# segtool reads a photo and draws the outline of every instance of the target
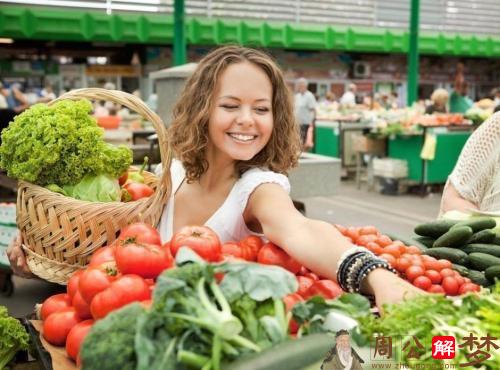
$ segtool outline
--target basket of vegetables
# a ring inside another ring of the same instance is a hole
[[[171,191],[170,167],[172,155],[167,145],[166,128],[159,116],[150,110],[144,102],[132,95],[124,92],[94,88],[72,90],[47,104],[37,104],[16,117],[2,134],[2,144],[0,148],[0,167],[6,169],[9,176],[19,179],[17,207],[17,225],[20,230],[28,264],[33,273],[48,281],[65,284],[71,274],[86,265],[94,251],[113,242],[122,228],[132,222],[142,221],[152,225],[157,224]],[[92,106],[89,100],[111,101],[135,111],[153,124],[158,135],[163,169],[161,178],[147,172],[129,175],[138,169],[132,168],[132,152],[127,146],[114,146],[104,141],[103,132],[91,115]],[[140,179],[150,195],[143,197],[134,195],[141,192],[140,184],[133,182],[128,192],[120,187],[119,180],[125,174]],[[122,202],[124,192],[128,202]]]

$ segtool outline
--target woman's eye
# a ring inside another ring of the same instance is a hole
[[[269,112],[269,108],[265,107],[260,107],[256,108],[256,111],[259,113],[265,113]]]
[[[229,109],[235,109],[239,107],[235,105],[234,105],[221,105],[222,108]]]

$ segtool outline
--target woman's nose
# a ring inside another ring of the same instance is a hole
[[[240,125],[249,125],[253,124],[253,119],[252,112],[251,108],[247,108],[243,107],[242,108],[239,113],[240,113],[237,120],[237,124]]]

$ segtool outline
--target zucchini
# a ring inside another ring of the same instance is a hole
[[[417,235],[430,237],[437,238],[444,234],[453,226],[458,223],[458,221],[448,220],[440,220],[418,225],[415,227],[414,231]]]
[[[490,285],[489,280],[485,277],[485,273],[479,271],[473,270],[469,270],[469,274],[468,278],[474,283],[485,287]]]
[[[452,264],[452,269],[453,269],[460,273],[460,275],[464,277],[468,277],[469,273],[469,270],[464,266],[456,264]]]
[[[474,232],[477,232],[486,229],[491,229],[496,227],[496,222],[493,218],[489,217],[477,217],[462,221],[461,221],[457,223],[453,226],[453,228],[463,226],[467,226],[471,227]]]
[[[461,250],[452,248],[444,247],[437,248],[431,248],[422,253],[439,259],[446,259],[456,264],[463,265],[467,262],[467,254]]]
[[[499,257],[500,259],[500,245],[490,244],[469,244],[459,248],[468,254],[473,253],[481,253],[488,254],[492,256]]]
[[[466,243],[471,237],[473,233],[472,227],[467,226],[463,226],[459,227],[453,227],[447,232],[438,238],[433,244],[433,248],[448,247],[452,247],[462,245]]]
[[[265,370],[270,369],[293,370],[298,370],[313,364],[325,358],[330,349],[335,345],[335,338],[327,334],[312,334],[299,339],[286,341],[261,352],[244,357],[224,367],[224,370]]]
[[[493,256],[489,254],[481,253],[470,253],[467,259],[471,267],[480,271],[484,271],[490,267],[500,265],[500,258]]]
[[[495,265],[497,266],[492,266],[486,269],[485,272],[485,277],[492,283],[496,282],[495,281],[495,279],[500,279],[500,265]]]
[[[418,243],[428,248],[431,248],[435,240],[435,239],[431,237],[421,236],[416,236],[412,238],[412,239]]]
[[[480,243],[488,244],[493,242],[496,236],[496,234],[493,230],[489,229],[485,229],[477,232],[471,236],[471,237],[467,242],[467,244]]]

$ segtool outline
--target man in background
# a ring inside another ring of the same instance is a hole
[[[299,78],[297,82],[297,92],[295,95],[295,116],[299,125],[300,125],[300,129],[302,144],[305,145],[306,143],[307,133],[309,129],[312,129],[315,116],[315,112],[317,103],[315,98],[313,94],[308,90],[308,81],[304,78]]]
[[[340,100],[340,105],[345,108],[351,108],[355,106],[356,104],[356,97],[355,95],[357,90],[357,86],[355,84],[351,83],[348,86],[347,90],[342,96]]]
[[[467,95],[468,86],[464,76],[464,66],[462,63],[458,63],[457,68],[457,73],[455,77],[454,84],[454,89],[449,98],[450,113],[465,113],[468,109],[472,107],[473,102]]]

